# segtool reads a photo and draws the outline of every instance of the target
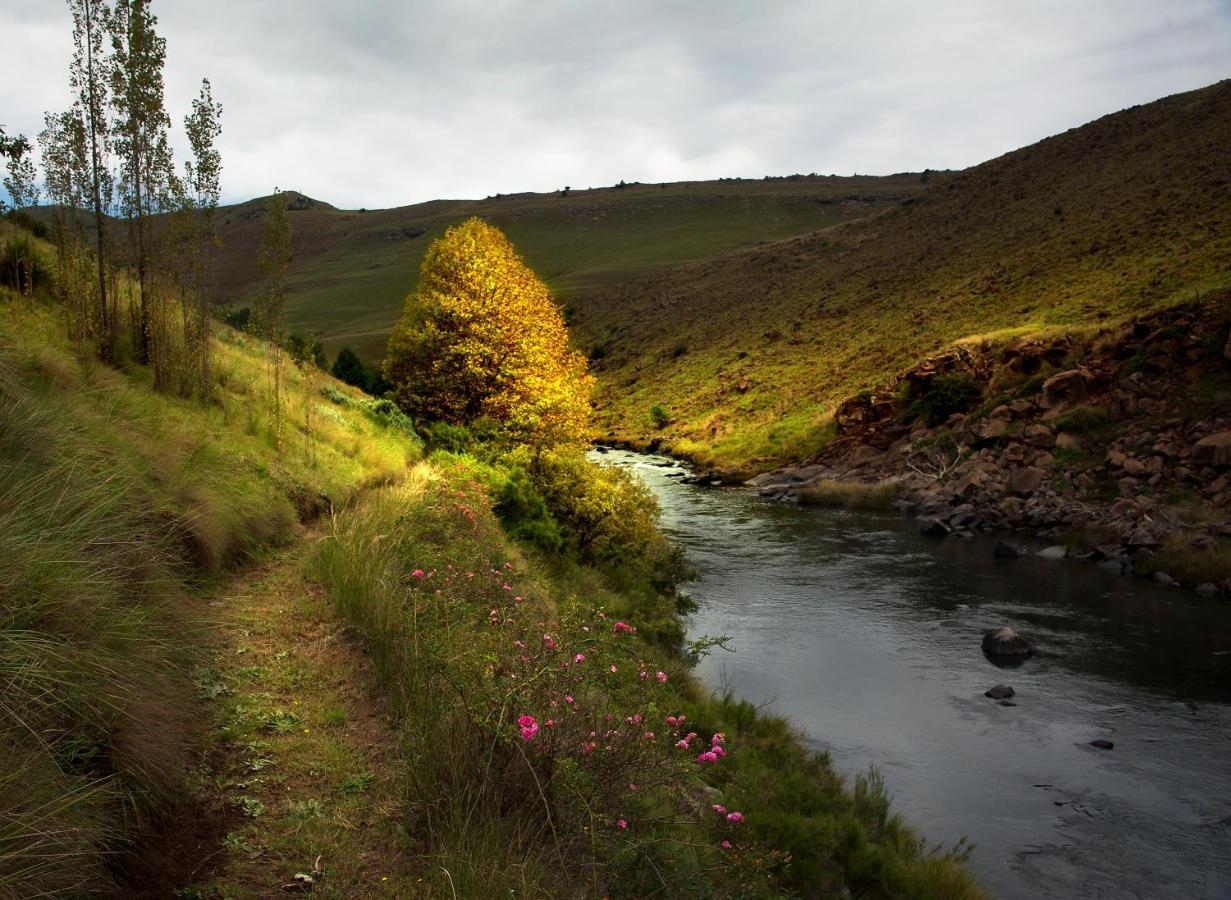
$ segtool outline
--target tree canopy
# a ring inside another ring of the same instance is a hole
[[[566,323],[546,287],[522,261],[502,231],[475,217],[449,230],[429,248],[422,266],[417,290],[407,299],[404,315],[390,336],[383,368],[397,402],[412,416],[464,425],[480,419],[492,420],[511,436],[536,445],[576,444],[587,440],[592,382],[584,357],[569,347]]]

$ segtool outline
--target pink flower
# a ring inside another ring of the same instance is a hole
[[[648,678],[648,671],[643,669],[639,673],[640,679],[644,681]]]
[[[725,749],[720,745],[714,745],[711,752],[719,759],[724,758],[726,754]]]
[[[715,813],[721,816],[726,814],[727,808],[720,804],[715,804],[711,807]]]
[[[741,823],[744,819],[743,814],[737,811],[729,812],[726,817],[727,821],[734,823]]]
[[[655,676],[657,680],[660,684],[664,684],[668,681],[668,676],[664,672],[658,671]]]
[[[574,699],[572,695],[565,695],[564,699],[566,703],[570,704],[574,704]]]
[[[582,753],[587,755],[593,752],[596,748],[596,744],[592,741],[583,743],[581,747]]]
[[[725,735],[722,733],[716,733],[712,736],[711,743],[712,746],[723,744],[725,740]]]
[[[622,830],[627,829],[628,825],[627,821],[621,817],[616,823],[617,827]]]
[[[731,850],[731,843],[727,840],[723,840],[720,845],[723,850]]]
[[[646,731],[643,735],[643,739],[650,741],[655,740],[655,736],[654,732]]]
[[[613,626],[613,633],[619,633],[636,634],[636,628],[622,621],[618,621]]]
[[[554,640],[550,634],[545,634],[541,637],[548,650],[553,650],[556,648],[556,644]]]
[[[713,751],[707,751],[700,754],[696,757],[697,762],[702,764],[715,763],[717,762],[718,758]]]
[[[556,723],[554,719],[549,719],[544,722],[546,727],[551,728],[555,727]]]
[[[584,662],[586,658],[584,654],[578,652],[573,659],[574,662],[579,664]]]
[[[523,715],[517,720],[520,727],[521,735],[524,741],[529,741],[533,739],[539,731],[539,727],[534,717],[530,715]]]
[[[610,672],[615,674],[618,670],[616,665],[612,664],[610,667]]]
[[[689,749],[689,741],[686,739],[682,739],[677,742],[675,746],[679,749]]]
[[[506,583],[502,584],[502,586],[503,590],[511,592],[512,588]]]
[[[425,577],[425,572],[421,569],[416,569],[410,574],[416,578],[421,578]]]
[[[502,567],[506,570],[510,570],[514,567],[513,566],[511,562],[505,562]]]
[[[638,786],[634,783],[629,783],[628,786],[629,791],[635,792]]]

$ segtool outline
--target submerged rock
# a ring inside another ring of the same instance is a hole
[[[1024,658],[1035,652],[1029,642],[1012,628],[1003,627],[985,634],[982,641],[982,648],[984,653],[993,658]]]
[[[1089,742],[1089,745],[1099,749],[1110,750],[1114,748],[1114,742],[1104,739],[1096,739]]]
[[[952,530],[947,524],[937,519],[925,520],[921,527],[921,533],[928,536],[943,537],[948,536]]]
[[[993,551],[996,558],[1020,558],[1027,555],[1027,551],[1024,546],[1005,540],[998,540]]]
[[[1004,700],[1015,696],[1015,692],[1014,688],[1008,685],[998,684],[984,692],[984,696],[996,700]]]

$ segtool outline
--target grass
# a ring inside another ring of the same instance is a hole
[[[0,699],[0,894],[27,895],[105,887],[114,873],[116,855],[173,813],[186,793],[187,752],[202,721],[190,673],[196,663],[203,610],[191,598],[209,578],[291,540],[296,522],[371,485],[395,478],[419,451],[407,436],[356,409],[340,409],[319,395],[328,375],[290,371],[282,433],[272,429],[264,347],[222,328],[215,346],[217,385],[211,404],[156,394],[143,367],[107,368],[67,338],[62,322],[50,309],[4,289],[0,294]]]
[[[292,329],[321,335],[330,354],[348,344],[370,363],[383,357],[387,333],[400,316],[404,297],[413,289],[426,246],[450,225],[477,215],[500,227],[564,304],[591,291],[687,261],[705,258],[742,246],[804,234],[886,206],[923,188],[915,175],[886,177],[804,178],[788,181],[697,182],[572,190],[568,196],[523,194],[469,201],[437,201],[389,210],[342,211],[321,203],[290,211],[296,251],[288,282],[287,318]],[[224,246],[218,264],[223,294],[242,306],[258,287],[255,246],[261,235],[260,199],[219,211]]]
[[[711,697],[694,682],[672,650],[610,631],[616,618],[640,624],[620,610],[624,602],[603,570],[577,566],[512,542],[503,533],[477,483],[483,468],[456,456],[416,467],[404,483],[377,490],[336,520],[313,566],[342,618],[366,636],[376,670],[401,722],[407,833],[425,872],[421,896],[646,896],[776,896],[793,890],[808,895],[982,897],[961,864],[964,853],[937,854],[889,808],[883,786],[875,775],[848,785],[833,770],[827,756],[806,749],[786,722],[729,697]],[[731,752],[717,767],[702,767],[670,748],[636,739],[641,728],[669,733],[662,716],[683,713],[705,747],[720,732]],[[641,710],[649,712],[628,737],[603,736],[606,747],[584,750],[588,732]],[[518,716],[528,711],[555,722],[532,740],[516,737]],[[708,810],[712,802],[745,812],[737,828]],[[637,668],[663,671],[666,684],[636,678]],[[586,657],[573,671],[559,663],[580,648]],[[724,837],[735,845],[730,852],[717,847]]]
[[[892,509],[892,505],[901,493],[901,487],[898,483],[886,482],[872,484],[844,481],[822,480],[810,484],[799,492],[799,502],[803,505],[860,510],[886,511]]]
[[[1220,538],[1211,547],[1198,547],[1191,544],[1190,537],[1182,533],[1165,538],[1162,546],[1156,549],[1150,558],[1134,562],[1138,574],[1150,576],[1157,572],[1164,572],[1182,584],[1191,587],[1206,583],[1221,584],[1231,571],[1231,540]]]
[[[1224,147],[1231,138],[1231,81],[1127,110],[932,183],[918,200],[813,234],[735,251],[591,290],[573,300],[575,332],[584,346],[602,345],[607,352],[593,365],[599,382],[599,429],[623,441],[649,438],[645,410],[655,402],[671,410],[670,443],[717,467],[745,471],[808,457],[815,448],[779,439],[783,422],[820,422],[842,399],[885,384],[923,359],[957,342],[995,343],[1033,333],[1089,332],[1200,297],[1211,303],[1231,285],[1231,229],[1210,224],[1231,222],[1231,194],[1208,181],[1211,165],[1223,172]],[[682,342],[689,352],[675,358],[670,350]]]
[[[206,662],[197,672],[197,681],[214,712],[212,767],[203,775],[203,802],[222,834],[222,849],[180,894],[191,897],[254,897],[275,894],[299,872],[317,880],[315,895],[329,897],[390,897],[415,895],[424,874],[406,845],[401,824],[405,801],[398,778],[400,759],[399,738],[364,652],[339,624],[318,585],[304,578],[303,562],[311,547],[310,539],[281,552],[253,572],[227,580],[212,594],[210,605],[218,617]]]

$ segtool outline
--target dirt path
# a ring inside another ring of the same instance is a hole
[[[290,547],[226,584],[209,599],[214,623],[209,666],[198,671],[198,684],[216,713],[201,774],[202,827],[184,829],[180,845],[167,848],[162,855],[195,855],[190,865],[180,865],[180,897],[273,897],[295,890],[323,897],[416,896],[418,880],[401,838],[397,735],[367,656],[333,615],[321,587],[304,577],[304,564],[320,533],[308,531]],[[297,873],[313,877],[315,884],[296,883]]]

